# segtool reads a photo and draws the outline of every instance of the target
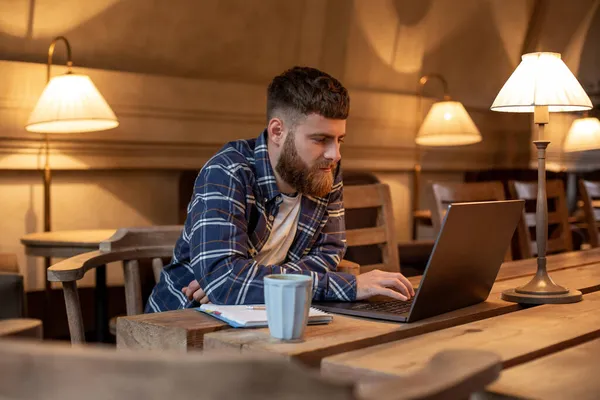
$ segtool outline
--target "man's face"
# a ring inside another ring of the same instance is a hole
[[[303,194],[320,197],[326,196],[331,190],[340,157],[340,146],[345,136],[346,120],[328,119],[316,114],[311,114],[299,121],[292,132],[287,132],[282,151],[276,166],[276,170],[283,180]]]

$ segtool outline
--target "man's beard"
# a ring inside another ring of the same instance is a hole
[[[318,197],[325,197],[331,190],[334,181],[334,177],[337,169],[337,165],[325,159],[320,159],[316,161],[314,166],[310,167],[301,159],[297,152],[294,141],[294,132],[288,132],[283,149],[276,166],[276,170],[282,179],[302,194]],[[321,168],[332,168],[329,172],[321,170]]]

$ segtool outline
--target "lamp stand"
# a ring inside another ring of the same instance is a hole
[[[536,217],[536,241],[538,249],[537,264],[537,273],[530,282],[523,286],[504,291],[501,296],[503,300],[512,302],[528,304],[551,304],[574,303],[582,300],[582,293],[577,290],[570,290],[555,283],[548,274],[546,266],[546,251],[548,236],[548,218],[546,184],[546,172],[545,167],[546,149],[551,141],[543,140],[545,126],[549,121],[548,106],[535,106],[534,117],[534,122],[537,126],[538,134],[538,140],[533,142],[537,149],[538,167],[538,183]]]
[[[44,232],[51,232],[51,215],[50,208],[51,202],[50,189],[52,176],[51,173],[51,169],[49,163],[49,136],[46,132],[45,137],[45,160],[43,173],[44,211],[43,217],[44,219]],[[45,256],[44,261],[45,272],[51,265],[51,258]],[[46,279],[46,289],[49,290],[51,289],[51,282]]]

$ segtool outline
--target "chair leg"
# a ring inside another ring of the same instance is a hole
[[[62,282],[69,328],[72,344],[78,344],[85,343],[84,327],[77,286],[76,281],[70,281],[68,282]]]
[[[126,310],[128,316],[141,314],[143,313],[141,289],[141,283],[139,262],[136,260],[124,261],[124,282],[126,302]]]

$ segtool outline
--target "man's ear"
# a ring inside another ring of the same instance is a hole
[[[276,117],[270,119],[267,126],[268,135],[270,140],[278,146],[283,145],[284,141],[284,135],[283,128],[284,130],[283,122],[280,118]]]

